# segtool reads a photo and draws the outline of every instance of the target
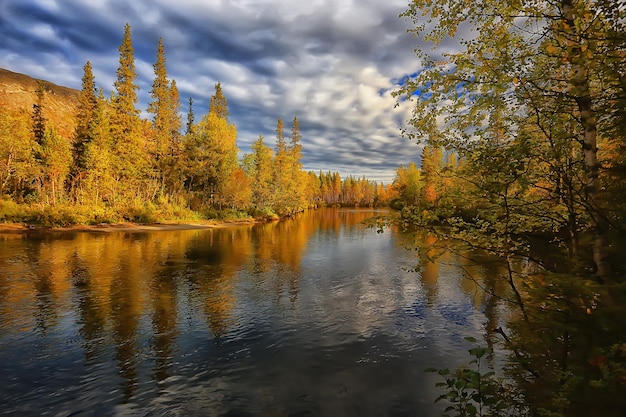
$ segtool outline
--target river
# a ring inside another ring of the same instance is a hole
[[[426,235],[401,233],[389,227],[383,234],[360,223],[377,212],[370,209],[332,209],[313,210],[285,221],[263,224],[192,230],[0,234],[0,415],[246,416],[437,416],[443,407],[436,403],[438,375],[423,372],[426,367],[455,367],[468,361],[466,335],[481,339],[487,327],[502,314],[503,307],[482,292],[474,280],[485,283],[494,272],[469,265],[466,259],[449,252],[434,261],[426,259],[429,251],[408,250],[414,246],[430,247]]]

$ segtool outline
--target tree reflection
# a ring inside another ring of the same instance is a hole
[[[169,369],[172,363],[173,354],[175,341],[178,334],[177,321],[177,297],[176,276],[167,270],[162,273],[154,277],[151,287],[152,306],[153,310],[152,319],[152,328],[154,336],[155,380],[160,383],[169,377]]]
[[[357,227],[373,213],[365,211],[332,209],[322,216],[312,211],[280,222],[212,229],[160,232],[69,233],[34,236],[17,243],[15,251],[0,253],[0,309],[4,326],[11,315],[24,314],[43,333],[53,328],[70,342],[79,339],[71,348],[79,350],[80,361],[88,368],[111,361],[120,381],[119,400],[125,404],[134,400],[146,369],[152,365],[149,378],[161,388],[172,375],[181,331],[181,317],[188,315],[207,325],[209,336],[218,341],[235,336],[240,324],[236,309],[242,305],[242,296],[251,297],[244,302],[270,301],[274,308],[297,308],[303,301],[301,296],[302,264],[312,236],[321,232],[323,240],[334,235],[323,236],[325,231],[339,231]],[[23,323],[13,328],[27,329]]]

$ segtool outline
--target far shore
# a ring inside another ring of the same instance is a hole
[[[94,225],[76,225],[61,227],[53,227],[15,223],[0,223],[0,233],[16,233],[39,232],[79,232],[83,231],[90,232],[112,232],[159,231],[190,230],[198,229],[219,228],[253,224],[261,222],[260,220],[234,220],[232,221],[208,221],[196,223],[155,223],[151,224],[129,223],[106,223]]]

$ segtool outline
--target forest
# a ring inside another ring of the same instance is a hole
[[[218,81],[208,111],[196,120],[192,98],[188,99],[187,120],[182,121],[181,102],[175,80],[168,77],[164,44],[161,38],[157,46],[153,80],[147,112],[151,119],[142,119],[138,107],[138,90],[131,27],[127,23],[119,50],[119,63],[112,93],[106,98],[103,87],[98,87],[89,60],[85,65],[75,119],[75,132],[62,135],[47,118],[47,95],[51,93],[40,82],[33,108],[16,111],[0,110],[0,221],[53,226],[123,222],[196,221],[215,219],[269,219],[292,215],[307,208],[327,204],[361,206],[385,205],[393,196],[392,186],[349,175],[342,179],[338,172],[305,172],[301,165],[302,150],[299,120],[294,116],[288,133],[281,117],[277,119],[275,146],[269,146],[262,135],[251,146],[252,151],[239,158],[236,126],[230,122],[227,100]]]
[[[486,330],[486,347],[480,343],[469,352],[471,361],[462,368],[431,370],[439,374],[447,415],[464,416],[528,415],[537,416],[619,416],[626,410],[626,347],[625,298],[626,248],[626,13],[623,3],[607,0],[512,1],[415,0],[401,17],[412,23],[411,31],[422,43],[415,50],[422,66],[398,88],[396,98],[413,103],[412,119],[403,134],[424,146],[421,169],[413,165],[399,168],[396,179],[399,198],[391,204],[402,210],[399,221],[408,227],[427,228],[432,234],[432,245],[416,244],[423,257],[438,246],[441,253],[452,249],[450,241],[462,242],[465,247],[496,256],[491,266],[483,261],[483,268],[498,265],[509,292],[498,295],[512,312],[506,323],[488,323]],[[510,353],[501,369],[486,369],[495,345]]]

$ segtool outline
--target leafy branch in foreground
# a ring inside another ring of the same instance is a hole
[[[512,415],[519,416],[527,415],[527,411],[523,405],[519,397],[509,384],[499,379],[491,368],[487,365],[487,371],[483,372],[485,357],[492,353],[492,349],[477,345],[467,351],[474,358],[468,363],[473,368],[461,367],[452,371],[448,368],[440,369],[428,368],[426,372],[438,373],[444,381],[437,383],[436,386],[446,390],[435,401],[445,401],[450,404],[445,409],[444,417],[461,417],[508,416]],[[467,336],[466,340],[472,343],[477,343],[476,339]]]

